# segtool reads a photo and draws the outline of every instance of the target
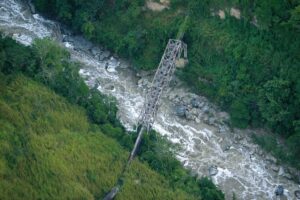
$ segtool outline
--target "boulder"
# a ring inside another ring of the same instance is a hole
[[[92,52],[93,56],[96,56],[100,54],[101,53],[101,49],[98,47],[94,47],[91,49],[91,54]]]
[[[278,185],[275,191],[276,196],[282,196],[284,193],[284,187],[282,185]]]
[[[186,106],[180,105],[178,105],[175,107],[176,115],[180,117],[185,117],[186,111],[187,110]]]
[[[199,99],[193,98],[191,101],[191,105],[195,108],[199,108],[201,104],[201,101]]]
[[[99,60],[102,61],[105,59],[106,59],[110,56],[110,52],[108,51],[104,51],[100,53],[99,56]]]
[[[75,41],[75,39],[73,37],[66,35],[64,36],[63,37],[62,42],[67,42],[74,43]]]
[[[114,91],[115,89],[114,85],[107,85],[109,86],[105,86],[105,90]]]
[[[208,114],[210,110],[210,107],[207,105],[205,105],[202,109],[204,113]]]
[[[258,156],[263,156],[263,152],[264,153],[262,149],[258,148],[256,150],[256,154],[260,155]]]
[[[291,174],[286,172],[286,173],[283,174],[283,178],[284,177],[289,180],[293,180],[291,179],[293,178]]]
[[[171,92],[172,93],[168,93],[168,98],[171,102],[173,100],[178,96],[176,94]]]
[[[216,165],[213,165],[209,167],[209,174],[210,176],[214,176],[218,173],[218,169]]]
[[[106,66],[107,71],[113,73],[111,72],[116,72],[116,68],[120,65],[120,62],[113,57],[111,57],[107,64],[107,68]]]
[[[223,150],[225,152],[230,150],[231,149],[231,145],[227,144],[228,145],[224,145]]]
[[[208,119],[208,124],[210,125],[214,125],[216,120],[213,116],[210,116]]]
[[[194,114],[193,116],[193,114],[190,110],[186,110],[185,115],[186,119],[190,120],[194,120],[196,118]]]
[[[225,126],[220,125],[219,128],[218,132],[219,130],[219,133],[224,134],[227,132]]]
[[[278,175],[281,176],[283,176],[285,172],[283,167],[281,166],[279,169]]]
[[[229,121],[230,117],[228,113],[224,112],[219,112],[218,114],[220,119],[223,121]]]
[[[265,157],[267,158],[265,159],[271,163],[277,163],[277,159],[274,157],[270,155],[268,155]]]
[[[272,165],[271,168],[274,172],[279,172],[279,167],[275,165]]]

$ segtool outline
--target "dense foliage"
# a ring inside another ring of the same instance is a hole
[[[95,90],[89,90],[78,74],[78,65],[69,61],[69,54],[56,43],[48,39],[36,40],[32,47],[25,47],[8,38],[0,38],[0,52],[2,62],[0,76],[0,143],[2,151],[0,153],[0,178],[4,180],[0,185],[0,189],[7,192],[2,194],[1,199],[5,199],[14,195],[14,200],[23,197],[25,191],[30,191],[24,197],[31,199],[44,199],[60,197],[61,199],[77,197],[84,199],[101,198],[116,181],[125,163],[128,152],[132,148],[136,135],[126,133],[116,118],[117,109],[113,99],[102,95]],[[145,137],[143,141],[143,148],[139,151],[140,158],[146,165],[139,162],[134,163],[125,178],[125,184],[118,199],[195,199],[224,199],[223,193],[209,180],[203,177],[199,180],[195,177],[191,177],[189,172],[185,170],[169,151],[169,148],[160,148],[169,144],[163,139],[154,133]],[[48,89],[21,75],[22,73],[43,84],[65,98],[61,98]],[[20,187],[15,194],[11,194],[17,183]],[[118,145],[106,136],[116,139],[123,148]],[[160,155],[163,151],[165,155]],[[161,151],[157,152],[158,147]],[[149,167],[156,172],[151,171]]]
[[[283,159],[299,166],[300,140],[294,140],[300,137],[300,68],[300,4],[300,0],[284,1],[280,0],[252,1],[246,0],[240,1],[234,0],[226,1],[214,0],[210,1],[186,0],[171,0],[170,9],[160,12],[154,12],[145,8],[145,1],[94,0],[89,2],[77,0],[35,0],[35,4],[39,10],[69,25],[76,31],[116,52],[120,55],[130,59],[137,69],[152,69],[156,67],[168,38],[175,37],[186,13],[190,14],[190,18],[184,40],[188,44],[189,58],[189,65],[177,73],[195,92],[203,94],[209,97],[230,113],[233,125],[242,128],[250,126],[257,127],[266,127],[279,134],[286,140],[289,147],[287,151],[281,153]],[[241,20],[230,16],[230,8],[240,9]],[[224,10],[227,18],[223,20],[216,16],[212,16],[212,12],[217,13],[220,9]]]

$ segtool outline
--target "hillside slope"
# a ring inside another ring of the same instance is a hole
[[[0,199],[100,199],[115,183],[129,152],[124,150],[114,141],[103,134],[89,123],[84,110],[76,106],[71,105],[64,99],[43,86],[21,75],[9,76],[9,78],[0,75],[0,159]],[[170,188],[166,180],[161,176],[149,169],[145,164],[135,161],[130,171],[126,176],[125,186],[116,199],[193,199],[195,198],[179,190]]]

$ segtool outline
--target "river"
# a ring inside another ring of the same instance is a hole
[[[244,199],[248,200],[255,199],[296,199],[294,191],[299,190],[300,186],[292,180],[293,176],[288,167],[278,165],[276,159],[266,153],[257,145],[252,142],[251,135],[254,131],[258,132],[262,130],[244,130],[232,129],[227,125],[228,114],[220,111],[217,106],[213,105],[204,97],[193,94],[175,77],[171,85],[162,97],[156,121],[153,127],[156,131],[163,135],[178,147],[175,151],[177,157],[184,166],[199,176],[210,176],[214,183],[222,189],[227,199],[232,199],[234,193],[237,199]],[[97,87],[102,93],[114,96],[118,103],[118,117],[127,130],[132,130],[137,121],[144,100],[145,94],[154,73],[141,72],[137,74],[131,70],[130,65],[126,60],[121,59],[102,48],[96,46],[79,36],[72,35],[70,31],[61,28],[57,22],[46,19],[37,14],[32,13],[27,3],[15,0],[0,0],[0,28],[1,32],[12,37],[24,45],[30,45],[35,38],[51,37],[70,51],[72,59],[81,65],[80,73],[90,87]],[[284,195],[276,198],[275,191],[279,184],[284,187]],[[175,110],[184,109],[184,116],[179,117]]]

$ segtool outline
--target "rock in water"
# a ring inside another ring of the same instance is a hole
[[[284,194],[284,187],[281,185],[280,185],[276,188],[275,192],[276,196],[280,196]]]
[[[215,165],[213,165],[209,167],[209,175],[211,176],[215,176],[218,172],[217,166]]]
[[[296,198],[299,199],[300,199],[300,190],[296,190],[294,193]]]

